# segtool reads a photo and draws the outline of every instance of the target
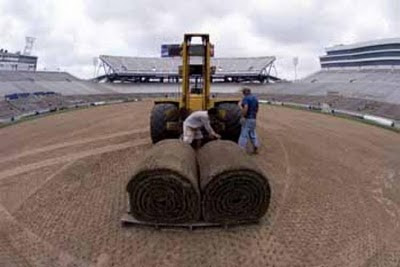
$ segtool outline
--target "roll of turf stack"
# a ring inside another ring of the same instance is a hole
[[[202,195],[202,209],[203,219],[207,222],[229,224],[243,223],[257,221],[265,214],[268,208],[270,200],[270,187],[267,179],[257,167],[252,158],[243,151],[237,144],[230,141],[218,141],[208,143],[199,150],[197,156],[200,174],[199,182]]]
[[[196,155],[192,147],[178,140],[165,140],[154,145],[139,163],[135,173],[127,185],[127,190],[129,195],[130,211],[137,221],[156,223],[189,223],[198,221],[201,215],[200,204],[200,195],[198,187]]]

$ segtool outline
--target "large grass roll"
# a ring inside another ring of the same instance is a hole
[[[136,171],[127,185],[130,203],[130,212],[137,220],[145,222],[162,223],[188,223],[198,221],[201,215],[200,204],[200,195],[198,187],[196,155],[192,147],[178,140],[165,140],[153,146],[139,163]]]
[[[270,200],[270,188],[267,179],[257,167],[252,158],[245,153],[237,144],[230,141],[214,141],[208,143],[199,150],[197,157],[199,165],[200,175],[200,187],[202,194],[202,209],[203,217],[206,222],[220,223],[229,224],[242,223],[259,220],[265,214],[268,208]]]

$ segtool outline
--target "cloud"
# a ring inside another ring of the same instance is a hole
[[[349,43],[379,38],[394,37],[400,31],[400,5],[398,0],[343,0],[329,1],[307,0],[249,0],[245,1],[233,0],[229,1],[157,0],[150,1],[142,0],[38,0],[0,0],[0,46],[12,51],[23,49],[25,36],[35,36],[36,40],[33,53],[39,56],[39,68],[67,70],[80,77],[91,77],[93,73],[93,57],[103,54],[134,56],[159,56],[161,43],[180,43],[184,32],[208,32],[216,46],[216,56],[258,56],[273,55],[277,57],[276,63],[279,76],[293,79],[293,57],[299,57],[299,77],[307,75],[319,69],[318,56],[323,55],[325,47],[341,43]]]

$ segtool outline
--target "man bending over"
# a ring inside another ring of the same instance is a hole
[[[196,111],[190,114],[186,119],[183,124],[183,142],[190,144],[195,140],[195,147],[200,149],[201,143],[202,138],[203,140],[203,135],[201,129],[204,127],[211,137],[218,139],[222,137],[214,131],[209,121],[217,116],[217,108],[212,108],[206,111]]]

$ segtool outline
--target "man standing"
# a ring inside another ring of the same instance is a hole
[[[186,119],[183,124],[183,142],[190,144],[196,139],[195,147],[200,148],[201,143],[201,139],[203,139],[203,135],[201,129],[204,127],[211,137],[218,139],[222,137],[214,131],[209,121],[217,116],[217,108],[212,108],[207,111],[196,111],[190,114]]]
[[[256,133],[256,120],[258,109],[258,105],[259,105],[257,97],[251,94],[251,90],[248,88],[242,88],[243,97],[239,104],[242,111],[242,118],[241,122],[242,122],[241,132],[239,140],[239,146],[246,150],[247,143],[249,139],[253,147],[253,153],[256,154],[258,153],[258,149],[260,145]]]

